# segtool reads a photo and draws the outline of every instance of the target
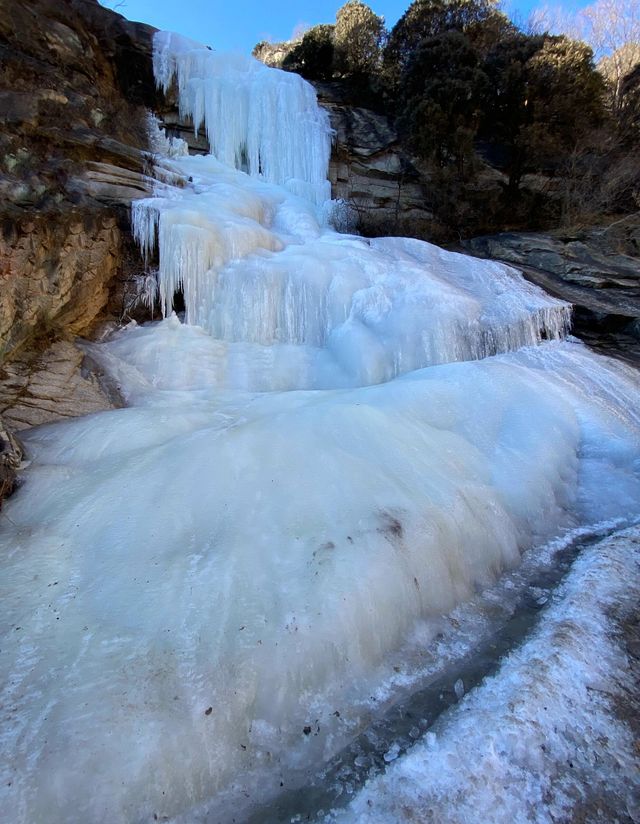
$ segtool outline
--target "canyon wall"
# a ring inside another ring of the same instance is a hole
[[[0,280],[3,288],[0,304],[0,360],[13,356],[27,344],[53,333],[75,334],[86,331],[105,309],[116,278],[125,276],[131,253],[128,229],[129,201],[150,192],[146,177],[146,106],[154,104],[155,94],[151,66],[152,28],[129,22],[91,0],[32,0],[22,3],[0,0],[0,51],[3,69],[0,79]]]

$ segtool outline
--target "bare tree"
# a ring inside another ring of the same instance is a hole
[[[624,79],[640,61],[640,0],[598,0],[590,5],[572,14],[555,5],[544,5],[533,12],[529,20],[529,30],[538,32],[564,33],[575,39],[583,40],[592,48],[599,70],[607,82],[610,108],[614,115],[619,115],[622,104],[622,89]]]
[[[115,11],[126,6],[126,0],[100,0],[100,4]]]

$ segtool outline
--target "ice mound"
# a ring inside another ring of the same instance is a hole
[[[387,774],[369,782],[345,811],[322,820],[363,824],[416,821],[427,812],[432,820],[458,824],[528,822],[537,823],[575,819],[576,811],[601,820],[634,819],[637,813],[638,777],[636,743],[630,728],[617,717],[616,701],[625,704],[636,686],[610,614],[623,618],[637,608],[640,531],[636,527],[589,548],[575,564],[567,581],[533,637],[505,661],[498,674],[469,695],[447,720],[389,769]]]
[[[542,344],[532,365],[530,352],[435,367],[377,386],[343,390],[248,394],[210,388],[206,352],[186,334],[175,350],[138,347],[137,334],[166,334],[162,325],[126,333],[104,349],[125,365],[117,375],[135,406],[33,431],[26,440],[33,461],[26,490],[10,502],[1,549],[4,560],[4,696],[15,710],[4,736],[6,816],[22,808],[22,820],[137,820],[157,810],[172,816],[229,785],[236,771],[303,763],[311,750],[303,733],[310,706],[321,707],[321,732],[312,746],[331,748],[331,711],[345,707],[369,688],[367,673],[404,638],[418,617],[442,614],[518,561],[521,548],[579,520],[630,514],[640,503],[638,424],[619,401],[639,394],[626,375],[575,344]],[[603,369],[612,394],[593,403],[589,396],[601,390]],[[185,368],[176,369],[177,351]]]

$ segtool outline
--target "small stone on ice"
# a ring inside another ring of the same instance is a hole
[[[458,679],[454,685],[454,691],[457,698],[459,701],[465,693],[464,683],[462,679]]]
[[[390,748],[384,755],[384,761],[387,763],[394,761],[398,756],[400,752],[400,746],[395,742]]]

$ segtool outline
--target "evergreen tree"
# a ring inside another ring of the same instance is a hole
[[[404,73],[399,124],[401,130],[409,139],[413,149],[422,159],[434,161],[440,167],[455,165],[461,173],[469,166],[473,153],[473,143],[479,120],[481,104],[487,93],[487,77],[479,64],[478,57],[468,38],[460,32],[448,31],[422,41],[412,57]]]
[[[602,123],[604,118],[603,83],[594,66],[591,50],[584,44],[564,37],[534,36],[519,34],[500,43],[488,57],[484,64],[489,92],[485,106],[482,132],[487,141],[503,151],[511,195],[517,193],[523,174],[532,171],[553,172],[563,157],[574,150],[577,144],[589,131]]]
[[[497,11],[496,0],[414,0],[392,30],[384,54],[384,68],[386,79],[390,86],[397,87],[414,54],[423,40],[441,35],[447,32],[467,33],[471,30],[479,32],[483,24],[490,24],[491,29],[495,30],[509,24],[505,16]]]
[[[301,41],[287,56],[283,62],[283,69],[295,72],[310,80],[328,80],[332,78],[334,67],[334,25],[321,24],[313,27],[304,34]]]
[[[380,60],[380,49],[384,34],[384,20],[373,12],[368,6],[358,0],[350,0],[337,11],[334,38],[337,66],[343,74],[361,75],[370,74],[378,68]]]

